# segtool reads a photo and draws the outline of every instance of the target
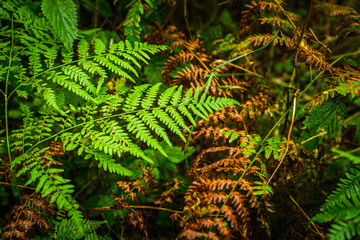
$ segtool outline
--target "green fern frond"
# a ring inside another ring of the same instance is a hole
[[[337,224],[333,224],[332,227],[327,235],[330,240],[344,240],[355,239],[352,237],[359,236],[360,234],[360,224],[357,220],[357,222],[340,222]]]
[[[313,221],[322,223],[324,222],[335,221],[335,223],[331,225],[331,229],[329,231],[328,237],[333,240],[342,239],[351,239],[355,236],[360,236],[360,230],[359,226],[360,220],[360,210],[358,206],[360,205],[360,171],[357,169],[350,169],[350,173],[346,173],[346,179],[341,179],[337,189],[328,197],[324,205],[321,207],[323,212],[316,215],[312,218]]]
[[[19,150],[20,152],[24,152],[26,147],[28,147],[32,145],[28,140],[34,139],[33,138],[33,134],[32,134],[35,129],[38,129],[36,125],[36,122],[34,121],[33,114],[30,110],[30,108],[26,105],[21,103],[20,106],[21,111],[22,109],[23,124],[21,128],[13,130],[11,137],[14,139],[17,139],[17,141],[13,141],[11,146],[13,150],[14,151]]]
[[[83,60],[87,58],[89,55],[89,49],[90,45],[86,40],[82,39],[81,39],[78,44],[77,46],[78,48],[78,55],[79,59]]]
[[[148,89],[145,98],[141,103],[141,107],[145,109],[150,108],[153,104],[154,102],[160,87],[161,83],[159,83],[154,85]]]
[[[182,133],[177,125],[189,131],[191,130],[186,126],[186,125],[184,121],[178,112],[176,112],[174,108],[166,108],[166,110],[171,114],[171,118],[164,110],[157,108],[152,110],[153,115],[157,118],[164,124],[174,133],[178,135],[185,143],[187,141],[186,140]],[[172,145],[169,140],[164,138],[164,139],[168,144],[170,146]]]
[[[47,197],[45,196],[51,195],[50,199],[50,203],[56,202],[58,209],[67,211],[68,215],[72,221],[74,221],[79,232],[83,231],[83,227],[81,223],[83,218],[82,214],[78,209],[79,207],[75,200],[71,196],[74,190],[74,186],[68,183],[71,181],[63,178],[59,173],[63,172],[63,169],[61,169],[50,167],[50,163],[46,163],[41,157],[45,152],[46,148],[40,150],[34,149],[29,155],[25,154],[18,157],[14,160],[13,166],[17,166],[20,162],[23,163],[23,167],[17,172],[17,177],[18,177],[26,172],[28,172],[30,176],[25,185],[25,186],[33,182],[37,182],[36,191],[40,191],[42,193],[42,197]]]
[[[51,236],[52,239],[70,239],[68,240],[77,239],[83,239],[85,236],[85,239],[100,239],[95,230],[100,226],[105,223],[107,222],[105,221],[99,221],[87,220],[83,219],[80,223],[83,227],[83,232],[79,232],[77,228],[78,223],[76,223],[71,219],[62,218],[61,221],[56,222],[56,224],[54,228],[54,231]]]
[[[139,116],[140,119],[145,122],[147,126],[159,136],[170,146],[172,146],[170,139],[169,140],[168,135],[163,127],[161,127],[156,119],[156,116],[159,120],[160,119],[159,116],[153,115],[155,108],[153,112],[145,111],[140,111],[135,115]],[[172,125],[173,127],[177,125]]]
[[[116,173],[119,175],[128,176],[132,176],[133,174],[132,172],[124,167],[120,164],[115,162],[115,158],[114,160],[110,155],[108,155],[98,152],[93,152],[94,155],[96,160],[99,161],[98,167],[101,168],[103,168],[106,172],[107,170],[111,173]]]
[[[193,125],[196,125],[196,122],[189,111],[188,110],[184,105],[180,104],[179,109],[182,115],[186,116]],[[183,103],[188,103],[191,99],[192,89],[188,89],[183,98]]]
[[[347,199],[356,199],[358,198],[357,194],[359,193],[360,189],[359,180],[360,182],[360,171],[356,169],[350,169],[351,173],[346,173],[346,179],[340,179],[340,183],[338,184],[338,188],[328,197],[325,203],[326,204],[321,207],[326,211],[340,203],[347,201]]]
[[[143,13],[143,6],[141,2],[141,0],[132,0],[126,7],[130,7],[129,11],[124,23],[124,29],[126,38],[131,42],[136,42],[140,41],[140,35],[141,29],[140,24],[141,16]]]
[[[190,131],[185,122],[182,116],[188,114],[188,118],[194,120],[194,116],[202,115],[204,117],[214,110],[219,110],[223,107],[235,104],[239,104],[235,100],[223,98],[203,97],[200,89],[195,90],[194,97],[191,97],[192,90],[188,91],[180,103],[182,87],[174,87],[159,94],[159,84],[152,86],[145,84],[134,87],[131,91],[124,90],[123,94],[128,93],[125,97],[118,93],[115,100],[109,100],[109,106],[104,106],[101,111],[104,116],[100,125],[91,121],[88,117],[80,117],[84,121],[82,124],[82,136],[69,133],[61,134],[66,150],[69,151],[79,148],[80,155],[84,151],[85,153],[93,155],[94,150],[99,150],[110,156],[115,155],[120,158],[124,153],[129,153],[134,156],[142,158],[152,164],[152,160],[147,157],[138,145],[133,142],[132,137],[141,141],[149,147],[157,150],[166,156],[166,153],[155,136],[157,136],[171,146],[169,135],[164,128],[169,129],[185,141],[181,128]],[[113,164],[111,161],[107,163],[101,163],[101,166],[107,166]],[[118,120],[110,120],[114,113]],[[85,140],[90,145],[79,144]],[[202,110],[194,109],[195,107]]]

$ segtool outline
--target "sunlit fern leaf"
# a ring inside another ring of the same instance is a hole
[[[40,54],[39,54],[35,52],[36,53],[34,53],[30,56],[29,57],[29,63],[31,74],[33,74],[34,75],[39,73],[43,71],[42,69],[42,65],[40,63]]]
[[[50,71],[48,79],[64,87],[73,92],[77,95],[86,100],[89,100],[95,102],[97,101],[85,90],[79,85],[71,80],[68,76],[61,74],[60,72]]]
[[[136,82],[135,81],[129,74],[124,71],[119,67],[115,64],[109,60],[109,56],[98,55],[94,57],[94,60],[100,64],[100,65],[105,66],[105,67],[113,72],[118,75],[126,78],[127,79],[131,80],[132,82]]]
[[[90,80],[91,80],[90,76],[89,76],[85,73],[78,67],[74,65],[68,65],[63,67],[63,71],[65,75],[69,76],[73,81],[74,79],[76,83],[77,82],[89,92],[93,94],[97,93],[96,92],[96,89],[94,85]]]
[[[51,88],[47,88],[46,85],[47,84],[41,84],[43,85],[39,88],[42,89],[38,92],[42,92],[44,98],[47,104],[51,106],[55,109],[60,113],[63,115],[65,115],[65,112],[61,110],[57,103],[56,102],[56,97],[55,93]]]
[[[136,86],[132,91],[132,92],[126,99],[126,104],[124,108],[122,109],[126,112],[130,112],[135,110],[140,104],[141,97],[143,92],[147,90],[145,89],[150,86],[148,85],[139,85],[141,86]]]
[[[89,44],[86,40],[82,39],[79,42],[77,48],[78,46],[78,53],[79,59],[83,60],[85,59],[87,59],[85,58],[89,56]]]
[[[120,164],[115,162],[115,160],[109,155],[104,154],[102,153],[94,152],[95,159],[99,161],[98,167],[110,172],[111,173],[116,173],[120,175],[128,176],[132,176],[133,174],[132,172],[124,167]]]
[[[149,131],[144,123],[143,119],[137,118],[136,116],[132,115],[127,115],[124,120],[128,122],[127,128],[132,134],[136,134],[135,137],[146,143],[149,146],[160,151],[164,156],[167,156],[166,152],[163,149],[160,145],[158,141],[153,137],[152,136],[151,132]]]
[[[142,121],[144,121],[148,127],[164,140],[169,146],[173,146],[172,145],[169,138],[168,139],[168,135],[163,127],[161,127],[155,117],[155,116],[158,117],[159,120],[160,118],[154,114],[153,116],[154,111],[158,110],[159,109],[154,109],[153,112],[147,111],[138,111],[136,115],[140,117]],[[175,126],[177,125],[172,125]]]
[[[136,58],[127,53],[123,51],[120,51],[123,49],[119,49],[121,50],[117,52],[117,56],[118,55],[122,57],[127,60],[128,60],[133,64],[140,68],[141,67],[140,63],[136,60]]]
[[[122,152],[127,152],[136,157],[139,157],[151,163],[154,162],[146,156],[139,146],[132,141],[129,136],[122,128],[118,126],[114,126],[111,131],[112,135],[103,136],[103,132],[93,131],[95,130],[89,130],[89,137],[92,139],[93,143],[92,147],[95,149],[104,149],[105,153],[112,155],[113,153],[119,157],[124,153]],[[88,148],[85,152],[93,154],[94,151]]]
[[[26,154],[19,158],[14,162],[22,161],[23,165],[21,169],[17,173],[17,177],[26,172],[29,172],[30,177],[25,184],[26,186],[32,182],[37,182],[36,191],[41,191],[43,197],[47,196],[52,194],[50,202],[56,202],[57,207],[61,210],[62,209],[66,210],[69,216],[73,221],[77,222],[77,227],[79,231],[82,231],[82,227],[81,222],[83,217],[81,213],[76,209],[79,207],[75,200],[73,199],[71,195],[73,192],[73,185],[69,184],[70,180],[64,178],[60,175],[56,175],[64,170],[63,169],[53,168],[49,168],[49,163],[46,163],[44,160],[40,161],[40,158],[46,149],[39,150],[38,152],[35,148],[31,153],[31,158],[26,157]]]
[[[159,88],[161,84],[161,82],[150,87],[147,91],[146,95],[141,104],[141,107],[145,109],[150,108],[153,104],[155,100],[156,96],[157,98],[157,93],[159,92]]]
[[[178,87],[172,98],[171,103],[172,105],[176,105],[180,102],[182,94],[183,86],[181,85],[179,86]]]
[[[64,65],[67,65],[72,63],[74,56],[74,52],[68,52],[63,49],[62,49],[61,53],[62,59],[63,60],[61,60]]]
[[[140,77],[139,76],[136,69],[133,67],[132,67],[131,63],[129,63],[121,59],[114,55],[107,55],[107,59],[110,61],[114,62],[116,65],[120,66],[128,71],[131,71],[136,77]],[[133,81],[134,83],[134,80],[129,78],[127,78]],[[121,74],[118,75],[122,76]],[[124,77],[126,77],[125,75]]]
[[[170,100],[170,99],[173,95],[174,91],[176,90],[177,86],[173,86],[173,87],[167,89],[163,92],[159,98],[158,103],[160,107],[166,106]],[[179,103],[177,102],[171,104],[174,104],[172,105]],[[180,97],[179,100],[180,102]]]
[[[183,104],[181,104],[179,105],[179,109],[181,113],[181,114],[186,116],[192,124],[196,125],[196,122],[189,111],[188,110]],[[183,98],[183,99],[182,103],[186,103],[190,102],[192,91],[192,89],[189,89],[185,94]]]
[[[186,125],[184,121],[180,115],[176,112],[174,108],[169,108],[165,109],[171,114],[171,117],[165,112],[161,109],[157,108],[152,110],[152,112],[156,118],[157,118],[168,127],[171,131],[175,133],[185,142],[186,142],[186,140],[182,133],[179,129],[177,125],[177,123],[182,127],[190,131]],[[169,140],[165,139],[165,140],[170,146],[172,145]]]

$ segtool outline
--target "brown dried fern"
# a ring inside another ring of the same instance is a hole
[[[24,205],[17,204],[13,207],[12,212],[12,217],[8,221],[8,222],[3,228],[3,232],[1,237],[6,238],[11,238],[22,239],[26,240],[31,239],[36,236],[36,232],[40,229],[53,230],[52,225],[48,221],[46,215],[56,216],[56,212],[53,206],[49,204],[48,199],[41,198],[40,194],[35,193],[31,195],[25,194],[20,195],[25,202]]]

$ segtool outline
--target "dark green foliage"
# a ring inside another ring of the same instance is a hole
[[[336,134],[341,130],[342,122],[346,116],[346,109],[344,104],[340,102],[334,102],[330,100],[318,105],[310,111],[310,115],[306,117],[306,119],[303,123],[305,130],[302,135],[305,140],[317,135],[322,132],[326,132],[326,136],[331,137]],[[317,137],[307,142],[303,145],[307,150],[311,151],[317,148],[322,137]]]
[[[336,222],[332,224],[328,234],[329,239],[336,240],[353,239],[353,237],[360,235],[360,210],[359,206],[360,202],[360,171],[357,169],[350,169],[350,173],[346,173],[346,179],[341,179],[337,189],[327,198],[325,204],[321,206],[321,212],[313,217],[312,220],[320,223],[327,222]]]

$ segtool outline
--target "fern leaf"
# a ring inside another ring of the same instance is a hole
[[[140,104],[142,93],[150,86],[145,84],[146,85],[142,85],[134,87],[132,94],[129,95],[126,100],[126,104],[124,108],[123,107],[123,111],[128,112],[134,111]]]
[[[121,59],[114,55],[109,55],[111,54],[107,55],[107,59],[110,60],[119,66],[120,66],[125,69],[131,71],[136,77],[140,77],[139,76],[136,69],[133,67],[132,66],[132,65],[125,61]]]
[[[144,109],[146,109],[150,108],[153,104],[154,102],[160,87],[161,83],[158,83],[149,88],[146,94],[145,99],[143,99],[141,103],[141,107]]]
[[[123,57],[124,59],[129,60],[132,64],[136,65],[138,68],[142,68],[141,67],[140,63],[135,59],[137,58],[135,58],[129,54],[125,52],[122,52],[123,50],[124,49],[120,49],[120,51],[116,53],[119,56]]]
[[[187,125],[186,125],[184,120],[180,114],[172,107],[168,107],[164,110],[169,113],[172,118],[179,126],[183,128],[187,131],[190,132],[190,130]],[[179,109],[181,107],[180,105]],[[171,124],[170,122],[169,125]],[[171,130],[171,127],[170,128]]]
[[[98,167],[100,168],[101,166],[106,172],[107,170],[111,173],[116,173],[120,175],[127,176],[132,176],[133,174],[132,172],[124,167],[120,164],[115,162],[115,160],[110,156],[102,153],[96,152],[94,152],[95,159],[99,161]]]
[[[179,108],[179,109],[183,116],[184,114],[194,126],[195,124],[196,126],[196,122],[189,111],[188,110],[183,104],[188,103],[190,101],[191,97],[192,89],[190,89],[185,93],[182,103],[184,103],[180,105]]]
[[[49,21],[53,27],[57,36],[62,42],[69,51],[72,48],[73,42],[77,36],[78,31],[77,26],[77,15],[75,3],[71,0],[42,0],[42,11],[45,16]]]
[[[85,60],[85,58],[89,56],[89,52],[88,54],[89,48],[89,44],[86,40],[82,39],[81,39],[78,44],[78,53],[79,59]]]
[[[74,82],[67,80],[70,78],[69,77],[58,72],[52,71],[50,71],[50,75],[48,78],[48,80],[52,80],[53,82],[58,84],[64,87],[73,92],[77,95],[83,98],[83,99],[92,101],[96,104],[96,100],[92,97],[84,90],[83,91],[82,87]]]
[[[104,43],[99,39],[95,39],[94,46],[94,51],[96,55],[102,55],[106,53],[106,47]]]
[[[101,65],[106,67],[107,68],[118,75],[126,78],[127,79],[132,80],[130,81],[135,82],[135,80],[128,74],[120,68],[115,64],[108,59],[108,55],[107,57],[99,56],[97,56],[93,59]]]
[[[346,222],[348,223],[342,222],[337,223],[339,224],[333,224],[327,235],[327,237],[331,240],[350,240],[354,238],[352,237],[358,236],[360,235],[360,231],[359,224],[358,222]]]
[[[70,219],[62,218],[61,220],[56,222],[54,228],[54,230],[51,236],[51,239],[62,239],[66,240],[66,239],[70,240],[77,239],[83,239],[85,236],[85,239],[100,239],[96,233],[96,229],[101,225],[107,222],[105,221],[97,221],[81,219],[80,221],[74,221],[74,218]],[[83,230],[82,232],[78,231],[78,225],[79,225],[83,226]]]
[[[158,103],[159,106],[162,107],[166,106],[169,102],[170,99],[177,87],[178,86],[174,86],[172,87],[167,89],[163,92],[159,98]],[[177,102],[173,103],[171,104],[174,105],[178,104],[178,102]],[[180,102],[180,97],[179,100]]]
[[[165,130],[159,125],[155,117],[155,113],[154,115],[151,113],[147,111],[140,111],[136,114],[141,118],[141,120],[145,122],[148,127],[152,130],[159,136],[170,146],[172,146],[172,145]]]
[[[135,137],[146,143],[148,146],[160,151],[164,156],[167,156],[166,152],[163,149],[159,143],[156,139],[152,137],[152,135],[145,125],[143,121],[135,116],[133,115],[128,115],[123,118],[128,122],[128,123],[127,127],[128,131],[134,134],[136,134]]]
[[[43,96],[49,106],[51,106],[60,113],[60,114],[65,115],[65,112],[62,111],[56,102],[56,96],[54,92],[51,88],[47,88],[45,83],[44,85],[43,83],[42,87],[42,91],[38,91],[43,93]]]
[[[140,41],[140,35],[141,29],[140,24],[141,16],[143,13],[143,7],[141,1],[142,0],[133,0],[126,6],[131,8],[130,9],[124,23],[124,29],[126,38],[131,42],[135,42]]]
[[[187,141],[178,127],[175,121],[171,118],[161,109],[154,109],[152,112],[154,115],[156,117],[168,127],[171,131],[175,133],[185,142]],[[180,115],[176,115],[176,117],[179,117],[175,120],[183,127],[186,127],[185,129],[188,129],[187,126],[186,126],[184,121]],[[170,145],[168,146],[172,146],[172,145],[168,139],[162,138]],[[174,111],[174,112],[178,113],[175,111]]]
[[[183,87],[184,86],[180,85],[173,96],[171,102],[172,105],[176,105],[179,104],[179,103],[181,99],[182,91]]]

